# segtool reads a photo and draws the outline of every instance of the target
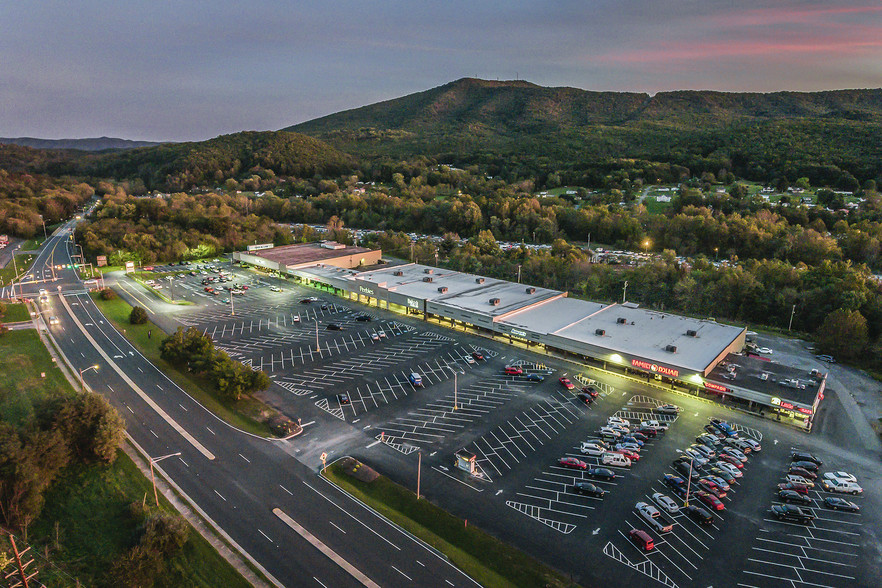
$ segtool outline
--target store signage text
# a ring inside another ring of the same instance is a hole
[[[721,392],[730,392],[730,389],[722,385],[706,381],[704,384],[705,388],[716,391]]]
[[[420,307],[419,303],[416,299],[407,298],[406,301],[408,307],[415,309],[419,309]]]
[[[632,366],[647,370],[664,375],[674,377],[679,377],[679,371],[675,369],[662,366],[641,360],[636,359],[632,359]]]
[[[363,286],[359,286],[359,290],[361,293],[369,295],[373,295],[374,293],[373,289]]]
[[[527,338],[527,333],[521,330],[515,329],[511,329],[511,331],[510,331],[512,335],[520,337]]]

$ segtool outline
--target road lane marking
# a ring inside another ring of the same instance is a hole
[[[268,541],[273,542],[273,540],[268,537],[262,530],[258,529],[259,533],[265,537]]]
[[[248,459],[243,455],[240,453],[239,452],[239,456],[246,461],[246,462],[251,463],[249,459]]]
[[[295,521],[292,518],[279,508],[274,508],[273,513],[281,520],[317,549],[363,585],[369,588],[380,588],[380,586],[344,559]]]
[[[329,521],[330,524],[336,528],[341,532],[345,534],[347,532],[335,524],[333,522]]]
[[[393,565],[389,566],[406,578],[411,581],[413,581],[412,579],[399,569]]]
[[[128,376],[107,354],[97,343],[93,337],[88,333],[79,320],[73,313],[64,297],[61,297],[62,303],[67,309],[68,313],[84,335],[92,345],[111,367],[132,389],[140,397],[164,419],[167,423],[187,440],[192,445],[209,460],[214,460],[215,456],[195,438],[191,435],[179,424],[173,419],[134,382]]]
[[[280,484],[279,483],[280,488],[281,488],[290,495],[293,496],[293,493],[286,488]]]
[[[227,500],[216,490],[214,490],[215,493],[225,501]]]

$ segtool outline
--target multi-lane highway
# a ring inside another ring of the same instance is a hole
[[[229,536],[279,586],[473,586],[478,585],[438,554],[318,477],[316,464],[303,464],[296,459],[297,443],[262,439],[228,426],[186,394],[139,353],[103,318],[72,269],[66,268],[71,263],[73,222],[59,229],[44,246],[27,277],[16,288],[16,294],[37,299],[41,288],[50,292],[48,301],[37,301],[37,307],[48,325],[50,316],[56,317],[49,329],[64,355],[92,390],[107,397],[125,418],[128,432],[137,444],[153,457],[181,453],[157,464],[199,508]],[[340,426],[329,419],[327,426]]]

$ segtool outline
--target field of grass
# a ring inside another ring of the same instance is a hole
[[[43,237],[36,237],[25,241],[20,247],[20,251],[30,251],[39,249],[42,245],[45,240]]]
[[[19,425],[29,420],[34,414],[34,407],[43,401],[73,392],[48,353],[35,330],[28,329],[7,332],[0,337],[0,420],[15,425]]]
[[[381,476],[371,482],[364,482],[348,474],[340,461],[330,465],[324,472],[325,476],[385,516],[446,555],[451,561],[483,586],[505,587],[562,587],[574,585],[562,575],[515,548],[473,526],[466,526],[463,520],[452,515],[424,499],[418,501],[415,494],[385,477]]]
[[[263,422],[268,416],[275,414],[274,410],[257,400],[250,398],[234,401],[216,395],[210,383],[189,373],[181,371],[161,358],[159,346],[166,334],[150,321],[143,325],[133,325],[128,321],[132,306],[120,298],[104,302],[96,292],[92,297],[98,306],[119,331],[123,333],[142,354],[173,380],[192,397],[222,419],[235,427],[254,434],[266,437],[272,436],[269,426]],[[152,337],[148,337],[148,331],[152,331]]]
[[[71,466],[45,495],[45,505],[40,517],[28,527],[28,541],[35,547],[36,567],[41,571],[37,579],[48,586],[73,586],[75,576],[86,586],[96,585],[107,565],[132,545],[135,531],[133,520],[126,515],[127,504],[141,501],[148,492],[152,495],[150,483],[122,451],[112,466]],[[35,330],[9,331],[0,337],[0,420],[16,426],[24,424],[34,415],[35,407],[49,399],[72,395],[74,391],[54,363]],[[188,586],[228,586],[245,588],[249,584],[192,528],[189,539],[180,553],[167,562],[166,572],[155,585],[161,587]],[[162,500],[162,507],[172,513],[173,508]],[[47,552],[52,565],[44,560]]]
[[[28,307],[23,303],[12,303],[6,305],[5,313],[0,318],[0,322],[4,322],[9,323],[27,321],[31,319]]]
[[[15,273],[16,267],[19,275],[26,273],[30,268],[33,261],[37,256],[33,255],[15,254],[15,265],[10,261],[4,268],[0,269],[0,279],[4,285],[8,285],[13,280],[18,277]]]
[[[662,214],[669,211],[671,208],[671,202],[658,202],[655,197],[648,196],[648,197],[644,199],[643,203],[647,210],[651,214]]]

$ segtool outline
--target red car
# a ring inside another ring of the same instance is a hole
[[[559,459],[558,464],[563,467],[575,469],[585,470],[588,468],[588,464],[578,459],[571,457],[564,457]]]
[[[739,460],[725,453],[722,453],[716,458],[730,464],[735,467],[739,469],[743,469],[743,463]]]
[[[561,377],[558,382],[568,390],[571,390],[575,388],[574,384],[566,377]]]
[[[704,490],[713,495],[717,496],[718,498],[722,498],[726,496],[727,492],[721,488],[718,484],[711,480],[706,478],[703,478],[698,481],[698,485]]]
[[[205,292],[209,292],[209,293],[214,291],[214,288],[212,287],[205,287],[204,290]]]
[[[638,453],[625,449],[613,450],[612,453],[617,453],[623,455],[629,459],[633,462],[639,461],[640,457]]]
[[[795,483],[791,482],[787,482],[783,483],[778,483],[778,490],[792,490],[801,494],[808,495],[808,487],[802,484]]]
[[[593,398],[597,398],[599,394],[597,390],[592,386],[586,386],[581,388],[581,392],[588,394]]]
[[[721,500],[712,494],[702,491],[697,491],[692,494],[707,506],[713,510],[724,510],[725,507]]]
[[[519,367],[515,366],[506,366],[504,370],[506,375],[513,375],[518,376],[523,374],[523,370]]]

